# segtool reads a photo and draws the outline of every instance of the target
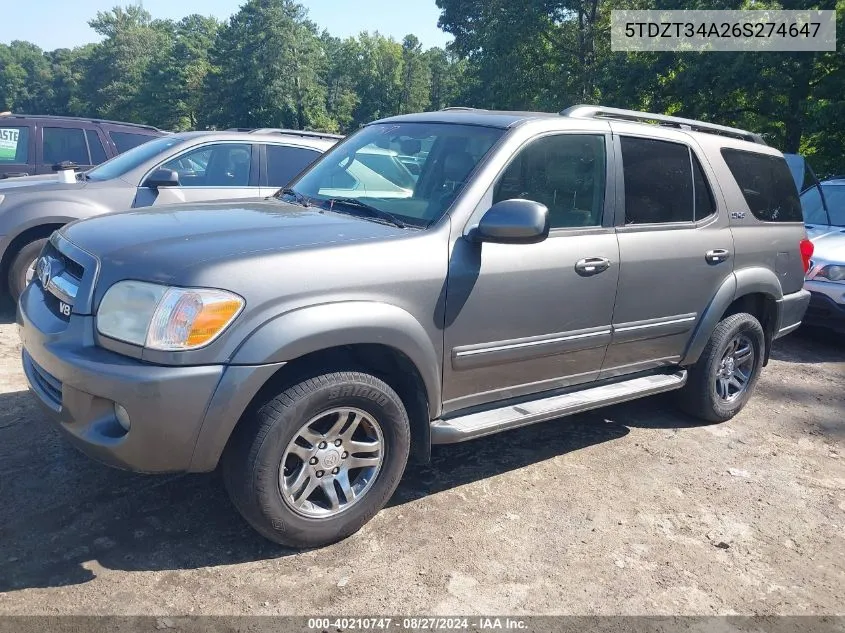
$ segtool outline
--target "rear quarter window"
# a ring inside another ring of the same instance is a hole
[[[721,153],[740,189],[752,213],[757,219],[768,222],[803,222],[802,210],[795,181],[785,160],[781,157],[723,147]]]
[[[145,135],[125,132],[113,131],[109,131],[109,135],[117,148],[118,153],[123,153],[147,142],[157,137],[150,135]]]

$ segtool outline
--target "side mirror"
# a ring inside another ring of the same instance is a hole
[[[537,202],[523,199],[511,199],[497,202],[486,212],[477,226],[470,235],[471,239],[476,242],[487,242],[505,244],[531,244],[541,242],[548,237],[550,226],[547,206]]]
[[[150,188],[169,187],[179,186],[180,184],[178,171],[162,168],[158,168],[151,173],[148,178],[144,181],[143,186]]]

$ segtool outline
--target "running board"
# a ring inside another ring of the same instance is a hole
[[[439,419],[432,422],[431,431],[431,444],[450,444],[477,438],[506,430],[578,413],[684,387],[687,379],[686,369],[672,374],[651,375],[522,403],[446,419]]]

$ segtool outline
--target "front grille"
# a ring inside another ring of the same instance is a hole
[[[43,254],[50,257],[59,262],[69,275],[78,281],[82,280],[84,273],[84,267],[57,249],[56,249],[51,240],[45,247]]]
[[[33,380],[43,393],[51,402],[56,408],[60,408],[62,401],[62,383],[56,378],[42,368],[30,357],[29,360],[32,367]]]

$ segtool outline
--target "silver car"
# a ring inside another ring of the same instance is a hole
[[[811,292],[811,300],[805,319],[807,325],[824,327],[845,335],[845,176],[821,182],[805,190],[801,196],[802,207],[809,236],[816,248],[806,277],[805,288]]]
[[[198,132],[171,135],[150,141],[83,173],[65,172],[0,181],[0,282],[16,300],[34,274],[34,263],[51,233],[68,222],[109,212],[174,203],[227,199],[266,197],[276,192],[341,138],[335,135],[289,130],[262,129],[253,131]]]

